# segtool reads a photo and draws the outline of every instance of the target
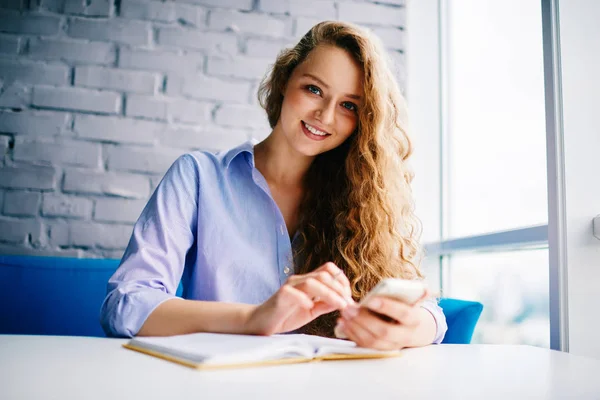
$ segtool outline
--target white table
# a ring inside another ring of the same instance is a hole
[[[471,345],[442,345],[406,350],[402,357],[379,360],[336,361],[221,371],[198,371],[120,347],[127,340],[77,337],[0,335],[0,400],[71,399],[109,400],[120,399],[254,399],[313,400],[322,398],[331,400],[420,399],[600,399],[600,360],[527,346]]]

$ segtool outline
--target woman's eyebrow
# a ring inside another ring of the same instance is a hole
[[[305,73],[304,72],[303,77],[307,77],[311,78],[316,81],[327,89],[329,89],[329,85],[328,85],[321,79],[316,76],[309,73]],[[362,99],[360,95],[352,94],[347,94],[344,96],[358,100]]]

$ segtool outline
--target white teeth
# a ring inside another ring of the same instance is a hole
[[[313,127],[304,122],[303,122],[305,127],[312,133],[319,136],[325,136],[328,134],[326,133],[316,129]]]

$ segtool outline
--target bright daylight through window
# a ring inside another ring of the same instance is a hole
[[[540,2],[536,0],[514,0],[499,2],[491,0],[454,0],[445,2],[441,19],[445,36],[442,66],[444,73],[445,128],[444,194],[444,241],[467,237],[475,239],[480,235],[547,224],[547,195],[542,23]],[[500,247],[484,252],[450,252],[445,255],[444,295],[481,301],[484,308],[473,339],[473,343],[520,343],[549,347],[548,244],[532,249],[528,245],[516,243],[509,249]]]

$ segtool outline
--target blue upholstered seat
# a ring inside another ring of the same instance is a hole
[[[99,324],[99,311],[105,295],[107,281],[117,268],[119,263],[117,259],[85,259],[52,257],[0,255],[0,281],[4,286],[0,293],[0,334],[31,334],[93,336],[105,336]],[[482,307],[480,303],[470,302],[452,299],[442,299],[440,305],[444,310],[449,328],[443,343],[469,343]]]
[[[482,304],[478,302],[462,300],[450,298],[442,298],[439,303],[444,312],[448,325],[448,329],[442,343],[461,344],[466,344],[470,343],[475,328],[483,308]]]
[[[90,336],[105,336],[99,322],[100,307],[105,296],[107,282],[118,266],[120,260],[108,259],[85,259],[29,256],[0,256],[0,280],[5,286],[0,292],[0,333]]]

